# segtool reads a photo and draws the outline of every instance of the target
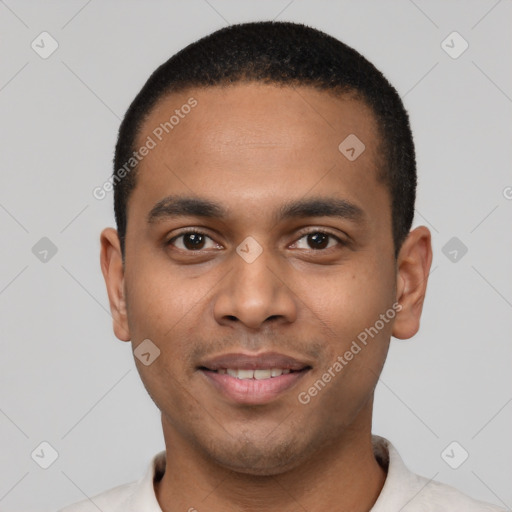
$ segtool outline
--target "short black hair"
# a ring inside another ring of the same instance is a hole
[[[389,191],[392,217],[392,232],[396,256],[412,225],[417,182],[414,144],[407,113],[398,93],[379,70],[358,52],[332,36],[302,24],[287,22],[262,21],[228,26],[200,39],[181,50],[155,70],[130,105],[120,126],[114,159],[114,209],[124,262],[128,199],[136,185],[137,165],[121,179],[116,173],[132,158],[137,138],[145,121],[158,101],[168,94],[194,87],[205,88],[247,82],[296,86],[308,86],[335,94],[353,94],[367,104],[374,113],[380,135],[380,150],[378,180],[386,185]]]

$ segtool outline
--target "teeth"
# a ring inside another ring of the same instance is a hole
[[[237,377],[240,379],[252,379],[254,376],[254,370],[250,370],[240,369],[239,368]]]
[[[263,379],[267,379],[271,377],[271,369],[265,370],[259,369],[261,370],[255,370],[254,373],[254,378],[258,380]]]
[[[230,368],[226,369],[222,368],[217,370],[217,373],[222,374],[227,374],[233,377],[240,379],[252,379],[261,380],[279,376],[290,373],[290,369],[282,369],[278,368],[250,370],[251,369],[232,369]]]

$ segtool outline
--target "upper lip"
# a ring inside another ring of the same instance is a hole
[[[229,353],[220,355],[204,361],[199,366],[199,368],[205,368],[209,370],[216,370],[224,368],[241,369],[250,369],[254,370],[261,369],[270,369],[275,368],[288,369],[297,371],[312,367],[308,363],[300,361],[292,357],[275,352],[267,352],[258,354],[238,353]]]

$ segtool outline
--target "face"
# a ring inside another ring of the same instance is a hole
[[[413,249],[397,262],[394,257],[389,192],[376,178],[379,159],[379,137],[372,113],[361,101],[303,87],[294,88],[251,83],[222,88],[192,89],[163,98],[146,120],[136,146],[153,146],[140,163],[136,186],[129,200],[124,269],[115,230],[105,230],[102,235],[102,266],[107,283],[118,338],[132,341],[134,350],[147,339],[147,365],[134,358],[143,383],[161,412],[166,440],[182,444],[211,461],[237,471],[256,474],[276,474],[296,466],[344,438],[370,430],[373,391],[387,354],[390,336],[407,337],[416,330],[422,296],[410,297],[413,281],[410,265],[400,272],[400,261],[414,262],[414,248],[425,244],[425,231],[404,245]],[[427,249],[415,275],[418,281],[430,264]],[[339,144],[353,133],[365,147],[352,138],[348,148]],[[171,128],[162,126],[177,111]]]

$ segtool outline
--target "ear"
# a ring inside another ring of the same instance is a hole
[[[105,281],[108,294],[113,323],[114,332],[117,338],[123,341],[130,341],[131,338],[128,326],[124,285],[124,268],[123,264],[119,238],[116,230],[112,228],[105,228],[102,232],[100,238],[101,249],[100,260],[101,268]]]
[[[401,247],[397,260],[397,301],[402,307],[396,317],[393,327],[392,336],[401,339],[408,339],[415,335],[419,329],[420,321],[432,259],[431,232],[424,226],[420,226],[411,231]]]

